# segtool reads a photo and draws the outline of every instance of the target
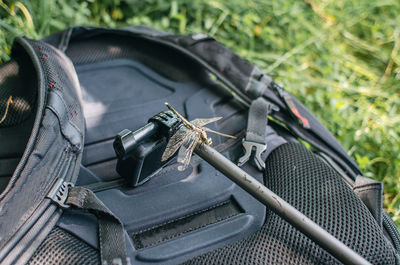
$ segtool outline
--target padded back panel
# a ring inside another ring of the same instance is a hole
[[[366,208],[339,176],[323,162],[300,144],[294,143],[288,143],[280,147],[271,154],[266,163],[267,169],[265,177],[267,186],[319,224],[333,235],[365,257],[373,264],[395,264],[394,252],[392,248],[385,240],[382,232]],[[266,222],[259,231],[246,238],[228,246],[211,251],[186,262],[186,264],[340,264],[337,260],[279,217],[272,212],[268,212]],[[65,253],[73,248],[77,243],[73,240],[69,243],[55,244],[69,234],[62,233],[56,229],[42,245],[32,260],[44,264],[53,264],[47,257],[56,258],[57,253]],[[86,251],[87,245],[80,243],[81,247],[68,253],[72,255],[81,255],[82,260],[89,258],[94,261],[97,252]],[[75,264],[73,260],[62,264]]]
[[[82,105],[84,112],[86,125],[85,146],[82,163],[90,170],[103,180],[111,180],[119,177],[115,170],[116,159],[112,146],[113,139],[117,133],[126,128],[136,130],[145,124],[149,118],[166,109],[163,102],[167,101],[179,111],[189,116],[185,104],[189,98],[205,88],[204,82],[206,73],[190,60],[165,47],[161,47],[142,39],[131,38],[115,35],[103,34],[85,39],[75,40],[70,43],[66,53],[74,64],[78,75],[82,93]],[[207,104],[207,109],[203,109],[194,117],[208,117],[217,115],[212,109],[211,104]],[[223,94],[222,89],[211,88],[207,97]],[[204,100],[196,97],[197,101]]]
[[[168,102],[189,119],[222,116],[220,121],[206,126],[231,135],[239,134],[245,127],[245,113],[236,106],[231,94],[211,79],[193,62],[171,50],[139,39],[103,34],[86,39],[72,40],[66,52],[75,66],[81,87],[82,103],[86,126],[85,141],[82,163],[93,178],[85,183],[108,181],[120,177],[115,170],[116,158],[112,143],[116,134],[126,128],[133,131],[143,126],[154,115],[166,109],[164,102]],[[97,192],[97,195],[111,211],[119,217],[130,234],[146,229],[157,227],[167,222],[174,222],[198,212],[231,200],[240,205],[240,214],[220,216],[213,222],[201,219],[200,224],[191,223],[190,228],[175,231],[171,232],[174,236],[164,238],[133,252],[135,262],[165,264],[166,260],[172,263],[185,260],[200,254],[199,250],[206,246],[217,248],[209,242],[226,245],[250,234],[259,229],[263,223],[265,215],[265,207],[206,163],[191,166],[185,172],[178,172],[173,163],[159,172],[143,185],[136,188],[124,187]],[[210,134],[214,147],[226,140],[215,134]],[[255,172],[255,176],[262,181],[262,172]],[[85,241],[86,236],[81,233],[78,237]],[[241,150],[239,138],[236,145]],[[191,255],[187,259],[184,255]],[[71,234],[73,228],[69,227]]]

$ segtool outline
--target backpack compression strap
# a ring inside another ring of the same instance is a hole
[[[261,159],[261,154],[265,152],[267,148],[266,137],[266,131],[268,120],[268,115],[272,112],[273,106],[271,103],[260,97],[252,102],[249,109],[247,124],[246,135],[243,140],[242,144],[245,150],[245,154],[239,159],[238,165],[241,166],[249,160],[253,149],[255,150],[254,161],[259,170],[265,170],[265,164],[262,158]]]
[[[68,196],[65,204],[73,206],[79,209],[87,210],[94,213],[98,218],[99,225],[98,229],[99,235],[99,240],[101,263],[103,265],[112,265],[116,264],[121,265],[130,265],[130,260],[126,253],[124,230],[122,223],[96,196],[92,191],[83,187],[71,187],[68,192]]]

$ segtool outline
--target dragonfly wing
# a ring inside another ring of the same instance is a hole
[[[194,133],[184,142],[184,143],[179,150],[177,161],[183,164],[177,168],[179,169],[177,170],[181,171],[185,170],[189,164],[194,150],[199,140],[198,134]]]
[[[185,126],[181,126],[181,127],[170,139],[162,156],[161,161],[165,161],[169,159],[178,149],[185,141],[190,135],[194,133],[193,131],[189,129]]]
[[[229,138],[236,139],[236,138],[237,137],[226,134],[218,132],[206,127],[203,127],[202,129],[208,132],[209,132],[219,135]]]
[[[221,117],[215,117],[211,118],[205,118],[195,119],[191,121],[192,124],[197,127],[203,127],[203,126],[208,124],[219,120],[223,118]]]

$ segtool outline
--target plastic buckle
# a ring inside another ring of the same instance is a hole
[[[69,189],[74,186],[74,184],[70,182],[66,182],[62,179],[58,179],[55,183],[50,191],[46,197],[51,199],[51,200],[62,208],[68,208],[71,206],[64,203],[66,202],[68,195]]]
[[[243,140],[242,144],[245,150],[245,154],[238,160],[238,165],[241,166],[247,162],[249,160],[253,150],[255,151],[254,160],[254,161],[256,165],[259,170],[264,170],[265,168],[265,163],[261,158],[261,154],[266,150],[267,146],[266,144],[262,144],[249,141],[248,141],[244,139]]]

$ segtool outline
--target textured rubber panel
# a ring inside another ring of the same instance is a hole
[[[89,265],[100,264],[98,251],[72,235],[57,227],[55,227],[45,240],[36,251],[28,264],[31,265],[57,265],[61,264],[68,265],[82,264]]]
[[[359,253],[373,264],[395,264],[394,251],[384,238],[382,231],[377,225],[371,214],[349,187],[344,183],[338,174],[328,167],[318,158],[300,144],[288,143],[275,150],[267,160],[265,182],[268,187],[347,245]],[[231,245],[207,253],[189,261],[185,264],[340,264],[337,260],[275,214],[268,212],[266,221],[261,230],[247,238]]]
[[[81,85],[82,103],[86,122],[85,145],[82,163],[103,180],[107,181],[120,177],[115,170],[116,160],[112,144],[113,139],[117,133],[126,128],[135,130],[147,123],[147,119],[166,109],[163,102],[167,101],[179,110],[182,110],[185,99],[204,88],[198,80],[203,80],[204,71],[200,71],[198,67],[191,61],[171,51],[167,51],[144,40],[127,38],[127,37],[106,34],[100,36],[71,42],[66,53],[74,64]]]

